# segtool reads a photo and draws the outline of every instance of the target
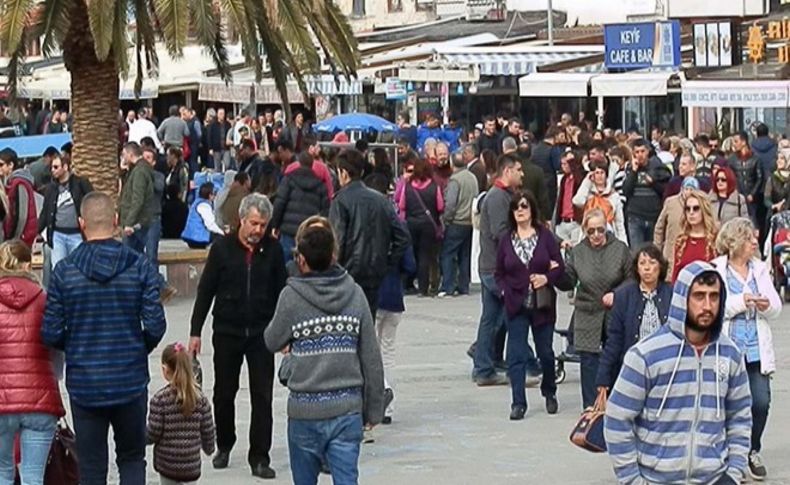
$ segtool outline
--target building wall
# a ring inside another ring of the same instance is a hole
[[[334,0],[343,13],[348,16],[353,29],[358,32],[371,30],[375,28],[402,26],[430,21],[436,18],[433,0]],[[364,5],[364,15],[358,15],[359,11],[355,11],[355,6]]]

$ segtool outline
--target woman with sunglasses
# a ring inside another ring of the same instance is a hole
[[[606,217],[603,210],[596,208],[585,213],[582,226],[585,237],[582,242],[572,248],[566,262],[566,272],[569,278],[576,287],[576,294],[572,319],[574,344],[581,357],[581,384],[583,408],[592,406],[597,396],[596,381],[600,354],[605,341],[604,324],[614,301],[614,290],[628,278],[631,264],[631,256],[627,245],[607,230]]]
[[[714,181],[712,190],[709,199],[721,225],[734,218],[739,217],[748,216],[748,208],[746,198],[738,192],[736,176],[730,167],[724,166],[719,166],[714,172]]]
[[[718,225],[712,212],[711,206],[709,201],[703,192],[695,190],[685,197],[684,204],[684,214],[682,222],[682,231],[675,241],[674,250],[673,267],[671,281],[675,282],[681,269],[690,263],[696,261],[702,261],[709,262],[717,256],[715,247],[715,243],[718,230]]]
[[[527,341],[529,329],[532,329],[537,354],[543,373],[541,392],[545,400],[547,413],[555,414],[559,411],[556,396],[555,367],[553,347],[553,336],[556,319],[556,294],[553,287],[564,274],[564,266],[557,240],[542,221],[535,197],[529,192],[514,192],[509,207],[509,231],[500,237],[494,279],[504,298],[508,334],[507,351],[508,374],[512,391],[511,420],[523,420],[527,407],[525,384],[527,363],[529,352]]]

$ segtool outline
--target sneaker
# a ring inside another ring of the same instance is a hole
[[[440,291],[436,296],[438,297],[436,298],[444,298],[448,296],[448,293],[444,291]]]
[[[171,300],[178,294],[178,291],[174,286],[168,285],[160,291],[160,300],[162,304],[166,304]]]
[[[525,381],[525,386],[528,388],[532,388],[539,387],[542,382],[542,374],[527,374],[527,377]]]
[[[557,414],[558,410],[558,402],[556,396],[547,396],[545,400],[546,404],[546,410],[549,415]]]
[[[488,387],[493,386],[508,385],[509,381],[507,377],[501,374],[495,373],[493,376],[484,378],[476,378],[475,381],[478,387]]]
[[[515,421],[524,419],[527,409],[527,407],[514,405],[512,407],[509,419]]]
[[[764,480],[767,475],[767,471],[765,467],[762,462],[762,458],[758,452],[753,450],[749,455],[749,467],[748,467],[750,476],[756,481],[760,481]]]

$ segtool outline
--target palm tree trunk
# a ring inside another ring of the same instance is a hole
[[[73,164],[75,173],[88,178],[95,189],[116,197],[118,192],[119,156],[118,148],[119,140],[119,75],[112,52],[104,62],[97,59],[93,41],[91,36],[85,0],[77,0],[71,11],[71,24],[63,45],[63,54],[65,65],[71,74],[71,91],[74,122],[73,127]]]

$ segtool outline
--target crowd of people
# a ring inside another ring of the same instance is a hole
[[[787,261],[788,231],[775,230],[772,216],[790,210],[790,141],[773,141],[764,125],[721,141],[700,133],[693,141],[654,129],[646,139],[635,131],[595,130],[565,114],[537,141],[514,116],[490,116],[467,132],[453,115],[444,127],[435,113],[413,127],[408,112],[398,115],[397,165],[383,148],[369,149],[363,139],[346,150],[322,148],[301,112],[288,124],[270,110],[255,118],[245,111],[232,125],[223,110],[210,111],[204,124],[189,109],[173,106],[160,125],[146,108],[127,114],[122,140],[119,206],[70,171],[70,147],[50,150],[27,168],[8,150],[0,151],[0,172],[7,186],[2,202],[5,242],[0,248],[0,282],[31,296],[24,302],[0,300],[0,312],[13,325],[27,325],[27,352],[44,363],[47,345],[65,353],[66,382],[77,439],[82,484],[106,483],[107,470],[106,429],[113,427],[122,482],[144,483],[146,441],[155,445],[155,468],[167,485],[199,479],[201,450],[213,455],[214,469],[228,468],[236,441],[236,400],[242,363],[246,360],[250,384],[251,420],[247,459],[252,475],[271,479],[272,401],[275,376],[288,388],[288,444],[294,484],[313,484],[324,469],[339,483],[356,483],[363,430],[394,419],[396,336],[407,294],[443,299],[469,294],[474,275],[480,278],[482,307],[476,342],[469,348],[477,386],[511,385],[510,420],[524,420],[529,408],[526,387],[539,385],[548,415],[558,413],[554,341],[558,296],[566,292],[574,306],[568,351],[580,356],[582,409],[607,396],[606,440],[620,483],[738,483],[745,472],[760,480],[768,475],[760,454],[770,403],[770,377],[776,368],[770,325],[783,307],[768,261]],[[162,356],[166,387],[154,396],[147,414],[147,356],[160,342],[166,325],[162,306],[175,292],[156,271],[160,237],[181,237],[191,248],[209,248],[192,313],[188,344],[167,345]],[[0,445],[8,447],[16,432],[39,426],[27,420],[31,412],[48,415],[42,435],[22,440],[22,483],[40,483],[46,455],[41,448],[63,412],[55,373],[35,369],[42,397],[34,408],[10,396],[0,407],[16,419]],[[202,394],[191,367],[203,348],[203,328],[212,307],[213,393],[211,404]],[[30,271],[30,245],[43,232],[46,241],[45,294]],[[222,184],[194,182],[205,167],[222,173]],[[705,441],[675,443],[677,422]],[[277,373],[273,354],[287,354]],[[2,462],[0,473],[13,474],[13,463]],[[349,142],[343,132],[334,141]]]

